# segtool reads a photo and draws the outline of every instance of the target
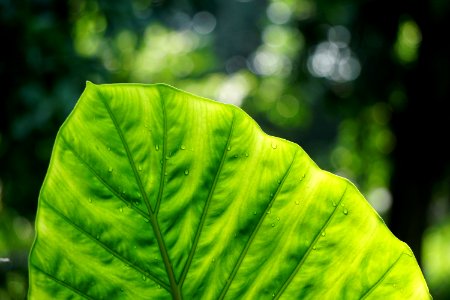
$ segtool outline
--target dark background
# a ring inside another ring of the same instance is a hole
[[[202,96],[239,105],[255,119],[266,132],[294,141],[303,147],[320,167],[348,178],[355,183],[368,200],[382,216],[396,236],[410,245],[421,265],[434,299],[450,299],[450,220],[449,213],[450,177],[448,103],[450,99],[450,49],[448,40],[450,2],[446,0],[415,1],[209,0],[137,0],[131,1],[77,0],[67,1],[46,0],[12,1],[0,0],[0,191],[0,299],[24,299],[28,288],[27,257],[34,235],[34,222],[39,190],[44,178],[57,130],[73,107],[88,80],[95,83],[138,82],[149,83],[164,82]]]

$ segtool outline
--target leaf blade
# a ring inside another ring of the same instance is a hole
[[[321,170],[298,145],[267,135],[240,109],[195,96],[164,85],[142,85],[122,84],[95,86],[89,83],[76,107],[58,133],[48,172],[41,191],[37,221],[37,235],[30,257],[30,298],[46,295],[48,289],[65,299],[75,296],[97,298],[191,298],[214,299],[258,298],[355,298],[389,294],[392,298],[413,295],[420,299],[430,298],[425,281],[409,249],[392,235],[379,217],[353,185],[346,180]]]

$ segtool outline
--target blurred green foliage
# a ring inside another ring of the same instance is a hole
[[[450,77],[449,47],[443,42],[449,24],[450,4],[442,0],[397,2],[379,1],[244,0],[188,1],[143,0],[123,1],[85,0],[77,1],[33,0],[29,1],[0,1],[0,37],[2,41],[0,67],[2,94],[0,107],[0,299],[25,299],[27,289],[27,255],[34,236],[33,225],[39,191],[49,160],[54,138],[59,127],[73,107],[87,80],[97,83],[126,82],[164,82],[199,95],[240,106],[254,118],[266,132],[294,141],[301,145],[321,167],[348,178],[355,182],[369,201],[384,218],[395,234],[410,245],[421,262],[434,299],[450,299],[449,201],[450,187],[449,147],[442,142],[447,139],[444,104],[450,96],[448,81]]]

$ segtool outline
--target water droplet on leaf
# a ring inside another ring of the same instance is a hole
[[[113,172],[113,168],[111,167],[109,167],[108,172],[111,172],[109,173]]]
[[[229,152],[231,150],[231,146],[228,146],[227,149]]]
[[[346,209],[344,209],[343,212],[346,216],[348,214],[348,210]]]
[[[273,149],[277,149],[277,144],[274,142],[272,142],[271,146]]]
[[[188,175],[189,174],[189,170],[187,168],[184,172],[185,175]]]
[[[146,280],[147,279],[145,275],[143,275],[142,278],[145,282]]]
[[[296,202],[295,200],[295,204],[298,205],[301,203],[297,200]]]
[[[185,150],[187,148],[183,145],[181,145],[180,149],[183,150]]]
[[[160,150],[159,149],[159,145],[156,145],[155,148],[156,151]]]
[[[326,234],[327,233],[323,232],[321,234],[322,237],[326,236]]]
[[[272,223],[271,226],[274,227],[275,227],[275,223]]]

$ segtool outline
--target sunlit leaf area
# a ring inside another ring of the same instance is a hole
[[[450,170],[447,105],[450,94],[450,48],[445,41],[450,20],[450,3],[446,1],[391,2],[386,1],[238,0],[192,0],[180,1],[158,0],[108,1],[100,0],[0,1],[0,37],[2,41],[0,64],[2,95],[0,102],[0,299],[26,299],[28,290],[28,254],[35,236],[34,225],[39,192],[46,172],[57,131],[72,109],[88,81],[95,83],[166,83],[200,96],[242,107],[267,133],[298,143],[321,168],[351,180],[380,215],[394,234],[409,245],[417,258],[434,299],[450,299]]]

